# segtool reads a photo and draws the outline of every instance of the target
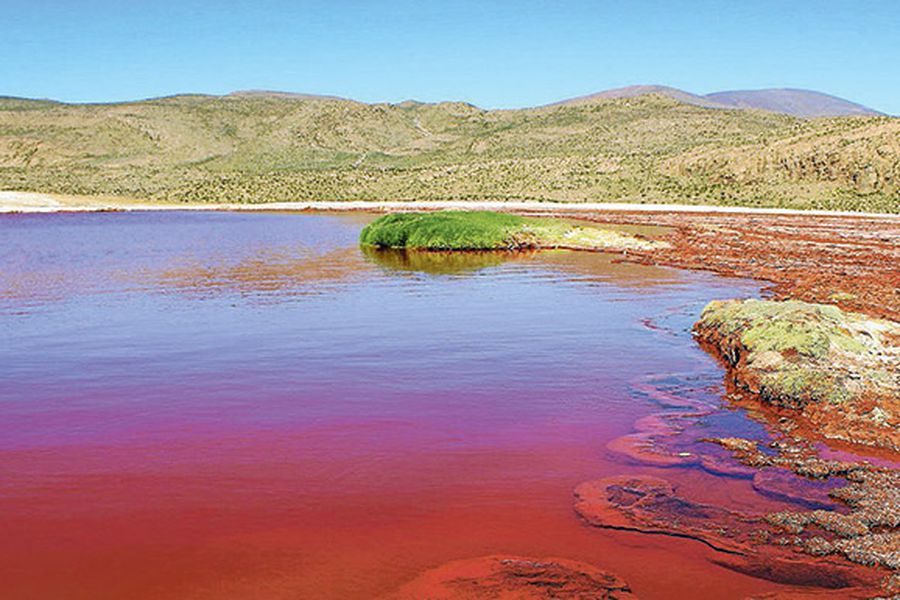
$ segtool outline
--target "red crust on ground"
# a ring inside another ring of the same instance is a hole
[[[490,556],[451,562],[426,572],[387,597],[383,600],[479,600],[483,599],[514,600],[636,600],[626,583],[615,575],[584,563],[558,558],[528,558],[512,556]]]
[[[638,253],[629,252],[627,259],[645,263],[713,271],[721,275],[754,278],[772,282],[776,297],[835,304],[844,309],[900,321],[900,220],[887,218],[790,215],[732,215],[709,213],[659,213],[611,212],[587,214],[581,218],[599,223],[663,226],[672,227],[664,239],[671,244],[670,248]]]

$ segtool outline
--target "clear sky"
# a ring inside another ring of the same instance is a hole
[[[831,93],[892,114],[900,114],[900,1],[896,0],[649,0],[585,1],[547,0],[483,1],[393,0],[387,1],[177,0],[0,0],[0,95],[53,98],[68,101],[117,101],[187,92],[224,93],[240,89],[265,89],[338,95],[365,101],[465,100],[486,108],[531,106],[630,84],[661,83],[700,93],[729,89],[797,86]]]

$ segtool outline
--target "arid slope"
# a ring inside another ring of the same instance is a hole
[[[486,111],[464,103],[367,104],[334,98],[246,92],[223,97],[181,96],[120,104],[82,105],[0,98],[0,189],[96,195],[101,194],[176,201],[262,202],[311,199],[326,200],[542,199],[564,201],[670,202],[899,212],[900,119],[885,117],[801,119],[771,112],[700,107],[657,94],[620,98],[592,98],[582,102],[531,109]]]

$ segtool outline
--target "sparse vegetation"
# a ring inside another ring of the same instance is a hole
[[[122,104],[78,105],[0,98],[0,189],[130,197],[185,202],[259,202],[301,200],[432,200],[447,199],[668,202],[900,212],[900,119],[885,117],[849,117],[805,120],[763,111],[707,109],[655,95],[519,110],[486,111],[463,103],[372,105],[332,98],[296,97],[260,94],[245,96],[182,96]]]
[[[757,396],[763,401],[791,411],[795,420],[824,438],[900,451],[900,345],[900,324],[838,309],[834,306],[793,301],[733,300],[708,304],[694,328],[696,337],[716,350],[729,366],[729,376],[737,386]]]
[[[843,311],[834,306],[794,301],[745,300],[739,301],[711,302],[694,328],[700,338],[717,346],[729,363],[737,368],[741,381],[768,401],[785,406],[802,406],[809,402],[841,403],[882,397],[895,400],[900,392],[900,350],[894,341],[900,338],[900,326],[893,322],[868,318],[863,315]],[[891,421],[900,420],[900,414],[888,415]]]

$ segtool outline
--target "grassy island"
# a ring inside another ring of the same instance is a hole
[[[561,248],[595,250],[649,250],[666,245],[665,243],[611,230],[573,224],[564,220],[549,218],[532,218],[503,213],[480,211],[444,211],[421,213],[399,213],[382,216],[365,227],[361,233],[360,241],[363,246],[425,250],[511,250],[545,248]]]

